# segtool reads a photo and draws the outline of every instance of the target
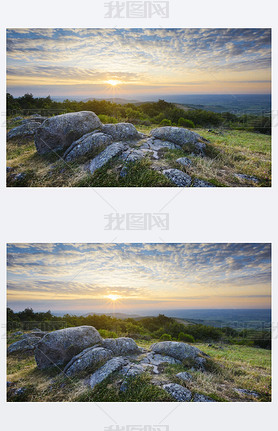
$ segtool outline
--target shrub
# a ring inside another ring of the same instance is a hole
[[[195,128],[195,125],[193,121],[186,119],[182,117],[180,117],[178,121],[178,126],[183,127]]]
[[[178,336],[178,341],[190,342],[194,343],[195,341],[194,337],[192,335],[183,333],[184,332],[180,332]]]
[[[117,123],[117,119],[111,116],[105,115],[106,114],[102,114],[98,115],[98,116],[101,122],[105,124],[110,123]]]
[[[160,126],[171,126],[172,125],[171,120],[165,119],[164,119],[160,122]]]
[[[99,331],[100,335],[104,338],[117,338],[117,334],[115,332],[104,329],[99,329]]]
[[[160,338],[161,341],[171,341],[172,339],[171,335],[167,334],[163,334]]]

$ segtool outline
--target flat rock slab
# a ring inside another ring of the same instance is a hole
[[[187,174],[177,169],[166,169],[168,170],[163,170],[163,175],[164,175],[175,184],[179,187],[188,187],[190,186],[192,181],[191,177]]]
[[[150,352],[139,362],[142,364],[148,364],[157,366],[159,365],[168,363],[169,364],[181,364],[181,361],[170,356],[158,354],[151,352]]]
[[[151,149],[149,150],[157,151],[161,149],[180,149],[181,147],[179,145],[172,142],[159,140],[160,139],[148,138],[142,145],[140,148]]]
[[[173,397],[176,401],[183,402],[189,402],[191,399],[192,395],[191,391],[178,384],[172,383],[168,383],[170,384],[163,385],[163,389]]]
[[[186,372],[181,372],[177,374],[176,377],[181,379],[182,380],[186,382],[187,381],[191,381],[193,377],[192,376],[190,373]]]
[[[67,161],[73,161],[79,157],[84,156],[88,154],[93,150],[102,147],[102,149],[106,147],[112,143],[112,138],[108,135],[101,132],[92,132],[83,136],[78,140],[73,142],[69,148],[68,148],[63,157]]]
[[[153,158],[158,158],[157,154],[154,152],[148,149],[144,149],[138,148],[140,149],[127,150],[122,153],[120,157],[120,158],[126,162],[133,162],[141,159],[148,155],[153,156],[155,157]]]
[[[189,167],[192,165],[192,161],[188,158],[186,157],[182,157],[180,158],[179,158],[175,161],[178,163],[182,165],[182,166]]]
[[[28,336],[12,344],[8,347],[8,354],[15,354],[32,353],[39,342],[41,338],[34,336]]]
[[[90,384],[91,388],[93,388],[99,383],[100,383],[110,375],[114,372],[119,370],[120,369],[129,362],[128,361],[127,359],[122,357],[116,357],[111,359],[107,362],[93,374],[91,375],[90,380]]]
[[[70,362],[66,366],[63,371],[67,376],[72,376],[81,372],[87,371],[91,369],[95,368],[101,365],[105,362],[112,358],[112,353],[110,350],[100,347],[92,347],[86,349],[79,354],[72,358]]]
[[[258,177],[257,179],[256,177],[244,174],[239,174],[235,173],[234,176],[239,179],[251,182],[258,183],[259,183]]]
[[[7,135],[7,139],[10,140],[16,138],[25,138],[34,136],[35,132],[39,128],[41,124],[38,122],[34,121],[30,121],[25,124],[23,124],[14,128],[9,131]]]
[[[193,398],[193,402],[217,402],[211,398],[201,394],[195,394]]]
[[[92,174],[98,169],[100,168],[113,158],[128,148],[128,145],[124,143],[118,142],[110,145],[103,151],[99,154],[92,160],[91,160],[89,165],[89,169]]]

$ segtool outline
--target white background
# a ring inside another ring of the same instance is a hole
[[[6,275],[5,248],[7,242],[206,242],[271,242],[273,246],[273,323],[278,322],[276,285],[277,277],[277,184],[278,180],[277,151],[277,127],[273,127],[273,187],[268,189],[237,188],[225,189],[192,189],[132,189],[98,189],[5,188],[5,146],[6,136],[4,120],[5,106],[5,29],[14,27],[71,27],[78,28],[119,27],[218,28],[222,27],[273,28],[273,111],[278,113],[277,94],[277,12],[274,1],[237,1],[230,2],[210,0],[190,2],[179,0],[170,0],[170,19],[104,19],[104,1],[81,1],[75,2],[51,0],[45,2],[15,0],[2,4],[1,19],[1,112],[0,181],[1,223],[1,334],[1,380],[0,417],[5,429],[25,431],[59,429],[74,431],[81,428],[103,431],[105,427],[116,423],[122,426],[130,424],[153,425],[160,423],[169,426],[169,431],[180,431],[189,427],[199,430],[216,431],[242,429],[248,428],[254,431],[274,428],[274,412],[277,407],[277,379],[273,380],[273,403],[59,403],[6,403],[5,337]],[[170,216],[170,231],[104,231],[104,215],[116,211],[120,213],[135,212],[159,212],[162,207]],[[273,354],[277,362],[277,339],[273,339]],[[273,336],[278,334],[277,328]]]

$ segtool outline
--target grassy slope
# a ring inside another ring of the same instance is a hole
[[[8,401],[137,401],[175,401],[158,386],[151,384],[151,380],[159,380],[166,383],[170,381],[178,383],[187,387],[194,393],[201,393],[209,396],[218,401],[258,401],[234,392],[234,388],[241,388],[258,392],[260,396],[259,401],[271,401],[271,352],[267,350],[242,346],[223,346],[223,350],[219,346],[209,347],[205,344],[196,344],[200,349],[211,356],[207,372],[190,371],[193,377],[192,381],[186,384],[174,376],[179,372],[190,368],[190,366],[172,365],[165,366],[164,373],[157,376],[146,374],[142,375],[131,381],[128,390],[124,393],[119,392],[120,379],[117,374],[98,385],[93,390],[89,389],[84,379],[70,378],[59,374],[61,370],[54,370],[50,372],[38,370],[33,356],[24,358],[8,357],[7,366],[7,380],[15,383],[8,390]],[[23,386],[27,389],[23,396],[15,396],[12,390]],[[155,340],[137,343],[144,347],[149,347]]]
[[[7,166],[14,168],[12,172],[8,174],[7,186],[40,187],[143,187],[169,187],[173,185],[168,179],[158,172],[151,169],[151,162],[147,159],[132,163],[126,177],[122,178],[119,175],[121,169],[116,159],[112,161],[96,172],[93,176],[88,174],[83,165],[78,163],[66,163],[60,158],[54,154],[47,157],[39,155],[36,151],[33,141],[29,141],[22,144],[18,141],[8,141],[7,146]],[[211,142],[207,146],[207,158],[191,157],[194,165],[185,171],[192,176],[212,182],[217,186],[235,187],[242,186],[256,186],[258,185],[234,178],[234,173],[240,173],[256,176],[260,181],[260,186],[271,186],[271,140],[270,136],[242,131],[226,131],[221,134],[216,134],[203,129],[195,129],[199,134]],[[164,155],[166,162],[165,167],[171,167],[186,170],[174,161],[179,157],[189,155],[181,150],[167,150]],[[21,172],[26,174],[25,180],[15,181],[11,176]],[[142,127],[137,126],[139,131],[148,132],[156,126]],[[163,167],[163,161],[158,161],[154,163]]]

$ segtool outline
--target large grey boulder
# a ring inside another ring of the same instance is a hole
[[[163,170],[163,175],[164,175],[171,181],[176,185],[179,187],[188,187],[190,186],[192,181],[191,176],[177,169],[166,169],[168,170]]]
[[[191,391],[184,387],[178,384],[172,383],[168,383],[170,384],[163,385],[163,389],[173,397],[176,401],[183,402],[189,402],[191,399],[192,395]]]
[[[22,339],[12,344],[8,347],[8,354],[28,354],[33,353],[34,350],[36,346],[39,342],[41,338],[34,336],[30,336]]]
[[[167,341],[161,341],[163,342],[158,342],[152,345],[151,348],[152,351],[160,354],[170,356],[181,361],[188,359],[195,359],[199,357],[203,353],[199,349],[186,343],[181,342]]]
[[[73,357],[71,360],[66,366],[63,371],[67,376],[72,376],[81,372],[85,372],[92,371],[107,361],[112,358],[112,352],[109,350],[102,347],[91,347],[86,349],[79,354]]]
[[[29,138],[33,136],[38,128],[40,127],[40,123],[35,121],[30,121],[25,124],[23,124],[14,128],[9,131],[7,135],[7,139],[10,140],[16,138]]]
[[[105,147],[112,143],[112,139],[110,135],[107,135],[101,132],[92,132],[83,136],[79,139],[73,142],[69,148],[66,151],[63,157],[66,161],[72,161],[82,156],[88,155],[95,149]]]
[[[91,375],[90,380],[90,384],[91,388],[93,388],[99,383],[109,376],[114,372],[119,370],[125,365],[128,363],[128,359],[121,357],[116,357],[111,359],[94,373]]]
[[[120,141],[132,140],[139,139],[143,136],[139,133],[133,124],[127,123],[118,123],[116,124],[107,124],[103,125],[102,132],[111,136],[113,140]]]
[[[43,122],[37,130],[35,137],[35,143],[38,153],[43,154],[49,153],[52,151],[65,150],[75,141],[84,135],[88,133],[101,128],[102,124],[96,114],[90,111],[82,111],[80,112],[64,114],[49,118]]]
[[[118,142],[110,145],[103,151],[99,154],[92,160],[91,161],[89,165],[89,169],[92,174],[98,169],[102,167],[104,165],[114,157],[122,152],[128,148],[128,145],[120,142]]]
[[[203,155],[204,150],[206,146],[205,147],[204,139],[198,134],[187,129],[178,127],[167,126],[161,127],[151,130],[150,134],[155,138],[166,141],[169,141],[174,143],[189,150],[193,150]]]
[[[129,355],[133,354],[134,353],[141,353],[141,351],[135,342],[132,338],[125,337],[121,337],[119,338],[110,338],[104,339],[103,343],[102,344],[103,347],[112,351],[114,355],[118,356]]]
[[[42,369],[55,366],[62,366],[69,361],[76,355],[87,348],[102,342],[102,338],[97,330],[91,326],[81,326],[79,327],[75,327],[58,330],[49,333],[42,338],[37,345],[35,351],[35,358],[39,369]]]

